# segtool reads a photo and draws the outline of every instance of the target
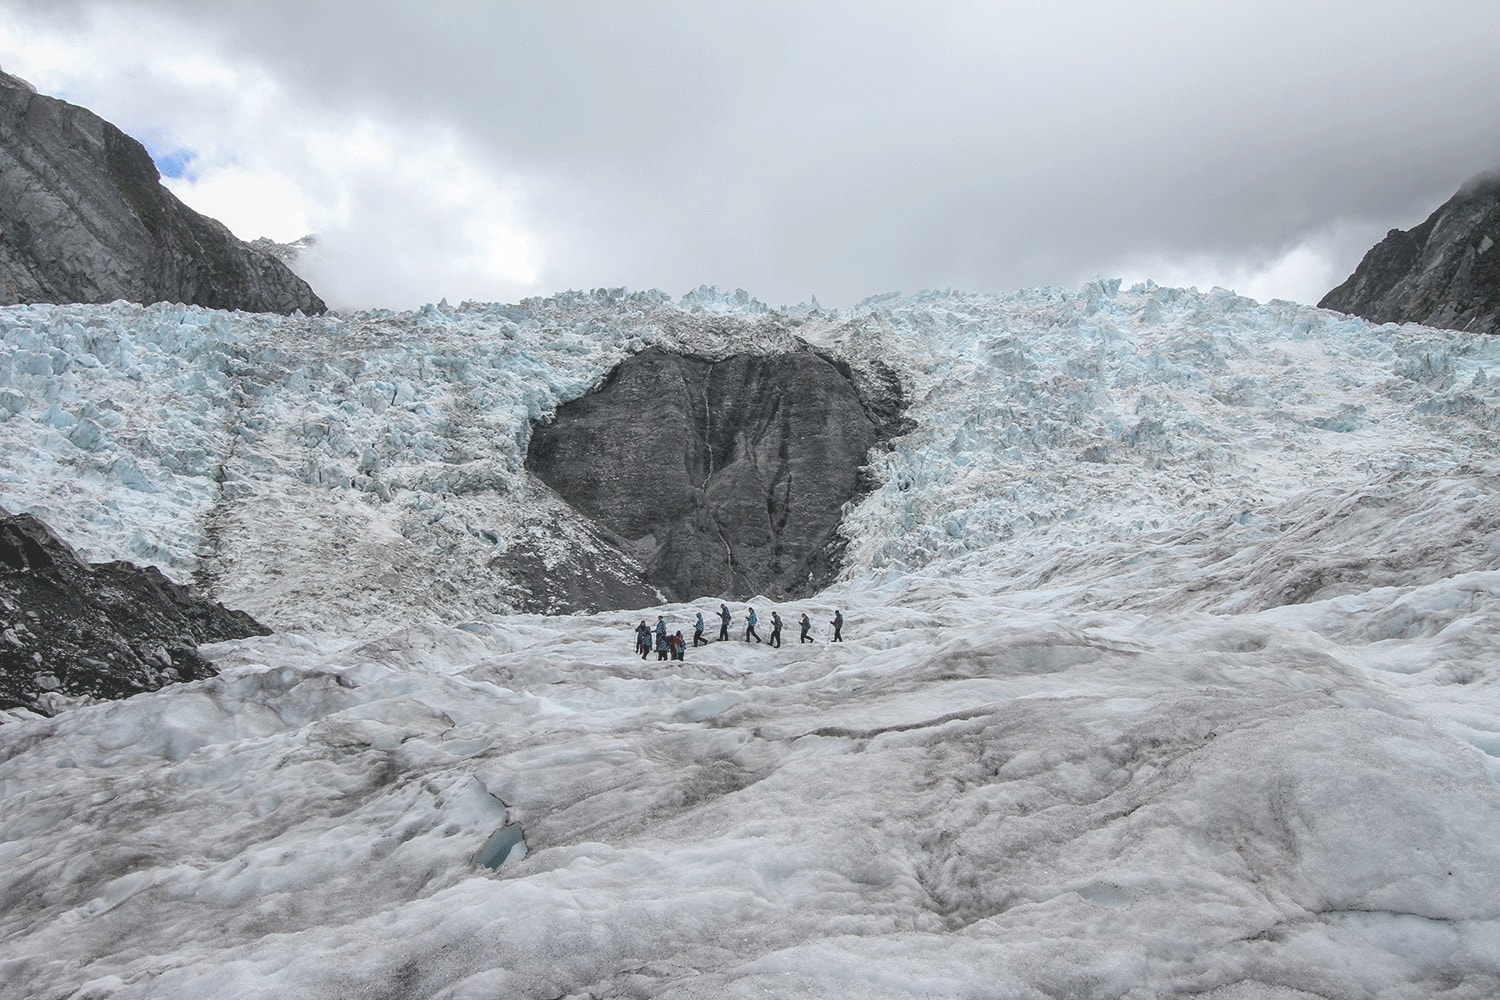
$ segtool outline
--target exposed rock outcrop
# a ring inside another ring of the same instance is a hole
[[[122,697],[175,682],[211,676],[214,669],[196,652],[198,643],[266,634],[270,631],[243,612],[230,610],[170,581],[156,569],[119,562],[88,565],[36,518],[0,511],[0,709],[21,707],[47,712],[58,705],[58,696]]]
[[[221,309],[282,313],[326,311],[323,301],[279,259],[239,241],[221,224],[186,207],[160,183],[160,176],[144,146],[87,110],[35,92],[29,85],[0,71],[0,305],[36,302],[170,301]]]
[[[578,512],[533,476],[528,491],[533,507],[524,520],[515,542],[489,564],[505,602],[522,613],[557,614],[652,606],[665,601],[665,594],[647,582],[645,568],[625,551],[620,538],[605,535],[600,525],[578,518]]]
[[[247,245],[254,250],[271,255],[294,270],[298,261],[318,244],[316,235],[308,234],[288,243],[277,242],[267,237],[260,237],[249,241]]]
[[[906,430],[899,383],[892,376],[859,386],[846,364],[809,348],[768,355],[739,354],[718,360],[674,354],[653,347],[621,363],[597,391],[560,407],[553,423],[535,428],[526,465],[570,503],[623,541],[622,546],[646,568],[646,581],[680,601],[705,595],[793,597],[813,593],[833,581],[843,546],[838,531],[843,506],[867,487],[860,474],[872,446]]]
[[[1500,333],[1500,173],[1476,177],[1420,225],[1409,231],[1393,230],[1365,256],[1353,274],[1318,303],[1320,307],[1358,315],[1373,322],[1411,322],[1436,327],[1486,333]]]

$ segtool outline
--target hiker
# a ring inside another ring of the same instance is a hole
[[[671,637],[671,659],[685,661],[685,652],[686,642],[682,632],[679,630]]]
[[[799,644],[815,642],[810,636],[811,621],[809,617],[804,611],[800,618],[800,633]]]
[[[752,636],[758,644],[762,641],[756,631],[756,627],[758,619],[757,615],[753,607],[749,607],[746,619],[746,629],[744,641],[749,641]]]
[[[719,615],[721,622],[719,641],[727,641],[729,638],[729,632],[732,616],[725,603],[721,603]]]
[[[782,644],[781,637],[782,621],[777,611],[773,610],[771,614],[772,629],[769,639],[769,645],[776,648],[780,648]]]
[[[659,616],[655,629],[655,645],[658,661],[668,660],[669,645],[667,627],[663,616]]]
[[[651,630],[643,618],[636,629],[636,651],[640,653],[642,660],[646,659],[651,649]]]
[[[835,642],[842,642],[841,631],[844,620],[841,611],[836,609],[834,617],[830,624],[833,626],[833,635],[830,641]]]
[[[703,645],[709,644],[704,636],[705,628],[705,623],[703,615],[700,610],[696,616],[694,627],[693,644],[694,648]]]

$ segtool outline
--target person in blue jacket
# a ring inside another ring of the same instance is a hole
[[[748,610],[746,620],[746,629],[744,641],[749,641],[752,636],[758,644],[762,641],[756,631],[756,627],[758,620],[757,614],[752,606]]]
[[[707,641],[704,635],[705,629],[705,623],[702,611],[698,611],[694,625],[693,644],[695,648],[701,645],[706,645]]]
[[[719,613],[721,624],[719,637],[719,641],[727,641],[729,638],[729,632],[732,616],[726,604],[722,603]]]
[[[655,646],[658,661],[668,660],[670,648],[667,627],[663,616],[659,616],[655,629]]]

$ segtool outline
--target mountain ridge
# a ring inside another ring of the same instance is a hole
[[[0,70],[0,304],[130,301],[144,303],[167,301],[249,312],[322,313],[327,309],[322,300],[280,260],[235,238],[223,224],[191,210],[160,184],[160,175],[144,146],[89,110],[40,94],[28,84]]]
[[[1428,326],[1491,334],[1500,333],[1500,175],[1500,170],[1479,175],[1464,184],[1455,195],[1409,231],[1394,229],[1366,253],[1354,273],[1320,300],[1318,306],[1360,316],[1373,322],[1417,323]]]

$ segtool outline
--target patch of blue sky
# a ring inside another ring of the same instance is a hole
[[[166,178],[175,179],[188,175],[197,156],[196,152],[187,148],[159,149],[146,142],[147,150],[161,175]]]

